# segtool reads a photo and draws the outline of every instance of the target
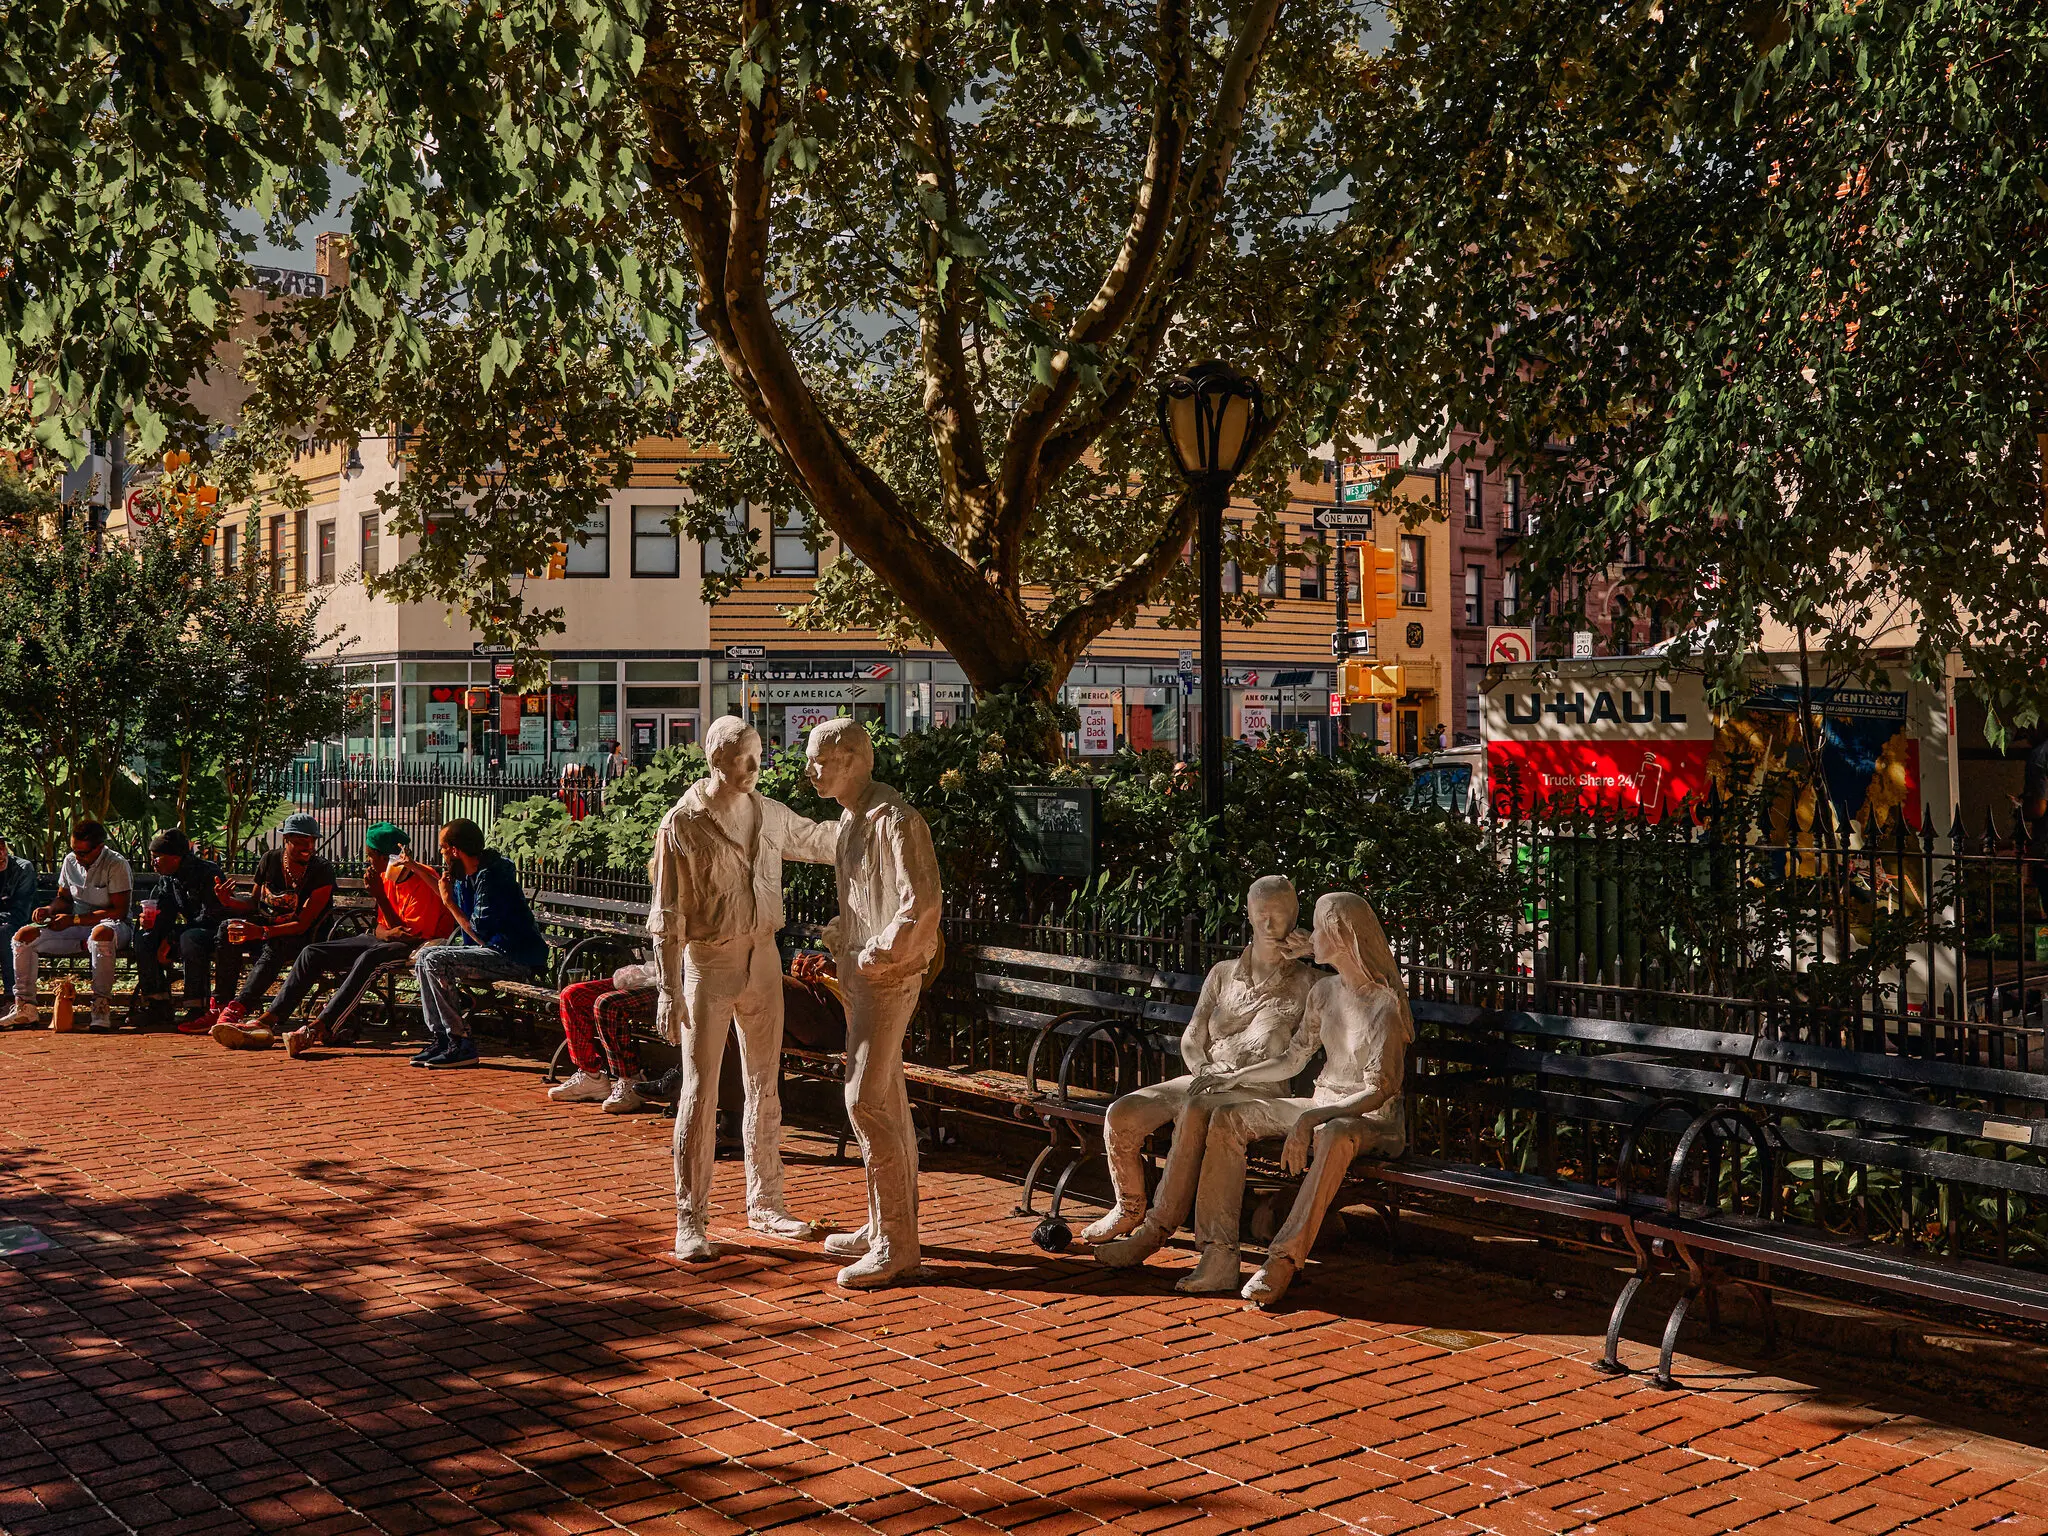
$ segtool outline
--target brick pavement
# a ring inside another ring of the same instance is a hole
[[[456,1075],[408,1072],[390,1052],[331,1052],[320,1062],[227,1053],[181,1038],[58,1036],[0,1035],[11,1100],[0,1135],[0,1224],[30,1224],[59,1246],[0,1261],[0,1528],[9,1533],[424,1530],[933,1532],[1226,1531],[1777,1533],[1886,1531],[2048,1533],[2048,1455],[1930,1415],[1689,1358],[1681,1371],[1705,1390],[1673,1394],[1591,1372],[1602,1316],[1587,1302],[1552,1305],[1459,1272],[1347,1251],[1310,1269],[1293,1311],[1266,1317],[1229,1300],[1175,1296],[1163,1267],[1129,1278],[1031,1249],[1010,1186],[957,1160],[924,1176],[929,1279],[898,1292],[845,1296],[817,1251],[726,1228],[729,1256],[696,1272],[665,1262],[668,1121],[542,1103],[530,1063]],[[857,1171],[830,1162],[827,1140],[791,1133],[792,1204],[804,1213],[855,1221],[864,1203]],[[1483,1330],[1491,1341],[1456,1352],[1411,1336],[1431,1326]],[[718,1198],[735,1208],[739,1167],[720,1164]]]

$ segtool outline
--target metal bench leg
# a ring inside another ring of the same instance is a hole
[[[1648,1265],[1641,1265],[1626,1281],[1611,1312],[1602,1359],[1594,1364],[1594,1370],[1607,1375],[1627,1375],[1630,1371],[1618,1359],[1618,1346],[1627,1311],[1650,1273]]]
[[[544,1083],[553,1084],[560,1080],[560,1068],[568,1053],[569,1046],[566,1037],[554,1053],[543,1079]]]
[[[1055,1217],[1059,1216],[1069,1183],[1075,1173],[1091,1161],[1095,1155],[1089,1151],[1084,1143],[1079,1143],[1077,1138],[1076,1154],[1062,1171],[1055,1183],[1048,1215]]]
[[[1057,1121],[1049,1130],[1048,1142],[1035,1156],[1028,1169],[1024,1180],[1019,1204],[1013,1210],[1013,1216],[1037,1216],[1033,1202],[1037,1182],[1047,1162],[1060,1144]]]
[[[1663,1336],[1657,1373],[1652,1378],[1655,1385],[1661,1389],[1669,1391],[1679,1390],[1672,1375],[1671,1368],[1677,1340],[1690,1304],[1702,1287],[1696,1283],[1688,1286],[1674,1307],[1667,1321]]]

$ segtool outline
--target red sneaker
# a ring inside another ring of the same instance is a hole
[[[214,1025],[218,1020],[222,1011],[219,1007],[210,1006],[181,1020],[176,1027],[178,1033],[188,1035],[209,1035]]]

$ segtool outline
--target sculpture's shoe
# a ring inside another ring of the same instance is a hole
[[[709,1262],[719,1257],[719,1252],[703,1233],[678,1231],[673,1255],[679,1260],[692,1263]]]
[[[795,1240],[808,1240],[816,1234],[816,1223],[794,1217],[783,1211],[767,1209],[751,1209],[748,1214],[748,1225],[752,1230],[776,1237]]]
[[[1169,1234],[1162,1227],[1147,1219],[1126,1237],[1099,1245],[1095,1250],[1095,1258],[1112,1268],[1134,1267],[1140,1264],[1164,1244]]]
[[[1127,1235],[1143,1222],[1145,1211],[1144,1205],[1119,1203],[1102,1217],[1082,1230],[1080,1235],[1083,1242],[1092,1245],[1099,1245]]]
[[[1275,1255],[1252,1276],[1240,1292],[1243,1298],[1263,1309],[1269,1309],[1278,1303],[1287,1291],[1296,1273],[1297,1267],[1293,1260]]]
[[[1176,1291],[1187,1294],[1205,1294],[1233,1292],[1238,1289],[1241,1266],[1238,1252],[1234,1245],[1213,1243],[1205,1245],[1196,1269],[1176,1283]]]
[[[869,1253],[870,1245],[867,1229],[863,1226],[855,1231],[829,1234],[823,1241],[824,1252],[830,1257],[844,1259],[860,1259]]]
[[[894,1284],[913,1275],[919,1267],[919,1259],[914,1255],[906,1261],[894,1258],[885,1251],[873,1250],[855,1263],[840,1270],[836,1278],[842,1288],[857,1290],[880,1289]]]

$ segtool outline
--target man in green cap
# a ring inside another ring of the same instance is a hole
[[[284,1035],[287,1052],[295,1058],[310,1047],[333,1040],[371,982],[390,964],[407,962],[422,944],[442,941],[453,930],[453,919],[441,902],[434,874],[410,860],[407,835],[396,825],[384,821],[367,828],[365,882],[377,906],[374,932],[307,945],[299,952],[279,991],[260,1014],[246,1023],[215,1025],[214,1037],[229,1048],[267,1049],[317,981],[330,977],[340,978],[315,1020]]]

